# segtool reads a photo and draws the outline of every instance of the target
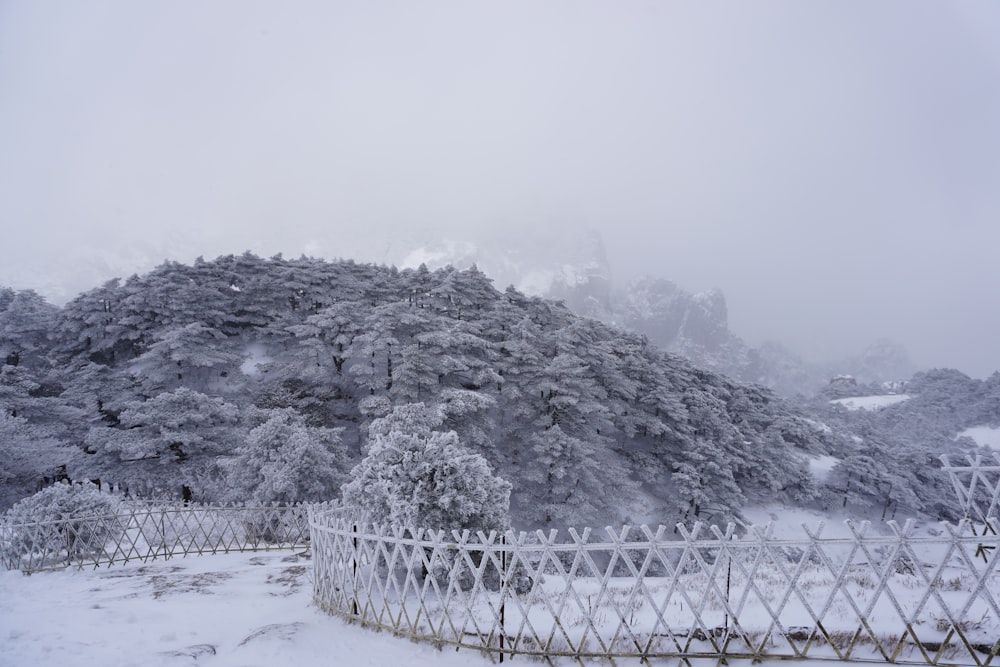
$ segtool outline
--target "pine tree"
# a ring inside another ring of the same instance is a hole
[[[421,404],[396,407],[388,416],[374,421],[369,429],[368,455],[350,472],[351,481],[343,486],[343,501],[346,506],[354,507],[373,523],[446,530],[506,530],[509,526],[509,508],[511,484],[493,475],[485,458],[464,449],[454,432],[433,430],[441,420]]]
[[[23,366],[34,371],[42,370],[48,366],[46,356],[50,347],[49,336],[54,327],[58,310],[33,290],[24,290],[7,297],[7,306],[0,311],[0,365]]]
[[[335,498],[344,479],[344,471],[348,458],[341,441],[341,430],[309,426],[300,414],[292,409],[258,410],[250,419],[258,424],[249,431],[244,445],[236,448],[236,454],[228,465],[229,495],[240,501],[253,500],[259,502],[325,501]]]
[[[601,460],[594,443],[569,435],[557,424],[533,436],[531,440],[532,464],[520,473],[527,483],[520,488],[517,499],[518,515],[523,516],[531,526],[564,527],[586,525],[606,515],[607,503],[620,501],[632,486],[620,465]]]
[[[228,339],[220,330],[195,322],[183,326],[161,330],[154,335],[154,340],[143,354],[136,358],[134,364],[136,368],[142,369],[141,375],[148,392],[153,393],[185,386],[201,391],[217,390],[227,384],[221,379],[235,372],[243,357],[229,348]]]
[[[34,491],[38,483],[46,476],[52,476],[57,467],[69,464],[73,459],[75,452],[73,448],[54,438],[45,436],[43,432],[31,426],[26,419],[0,412],[0,513],[19,499]]]
[[[160,394],[146,401],[129,403],[121,413],[115,427],[98,426],[90,429],[85,442],[85,452],[90,454],[79,464],[88,477],[101,477],[149,493],[165,493],[172,496],[180,495],[182,487],[187,487],[203,498],[219,497],[224,492],[219,465],[221,458],[235,451],[238,432],[237,428],[239,413],[236,406],[187,388],[182,388]]]

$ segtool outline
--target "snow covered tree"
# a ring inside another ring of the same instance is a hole
[[[828,498],[832,506],[838,499],[842,508],[850,505],[855,509],[872,507],[878,494],[879,483],[884,476],[885,470],[872,457],[858,454],[846,458],[838,462],[831,471],[827,479],[827,490],[842,497]]]
[[[699,438],[672,459],[670,504],[676,519],[683,522],[704,521],[712,523],[722,523],[739,517],[739,511],[746,500],[732,474],[732,468],[726,457],[714,443]]]
[[[184,265],[169,261],[150,273],[89,291],[60,310],[12,290],[0,290],[0,411],[18,421],[17,452],[45,452],[40,443],[85,443],[75,474],[171,489],[194,483],[206,495],[223,471],[218,463],[252,444],[270,466],[280,459],[303,484],[314,481],[293,462],[288,444],[310,445],[300,456],[318,456],[307,471],[326,470],[327,453],[338,448],[321,431],[343,426],[342,441],[357,460],[380,419],[386,440],[396,431],[436,443],[453,430],[462,446],[486,457],[497,474],[515,483],[518,519],[536,523],[616,521],[636,479],[656,505],[693,519],[737,510],[741,502],[806,493],[802,453],[847,457],[857,452],[892,470],[886,449],[913,436],[922,438],[899,481],[883,475],[870,488],[893,509],[912,502],[899,490],[912,479],[930,481],[913,489],[922,507],[934,507],[941,472],[916,462],[967,426],[998,421],[996,379],[990,399],[984,383],[950,373],[930,373],[914,381],[911,401],[879,414],[853,415],[884,448],[856,452],[848,437],[823,436],[805,422],[783,419],[794,411],[756,388],[743,386],[660,351],[641,338],[575,316],[560,303],[522,295],[512,288],[500,294],[478,270],[402,270],[348,261],[263,259],[247,254]],[[393,406],[421,401],[432,422],[425,432],[392,425]],[[257,476],[244,493],[302,495],[303,489],[265,482],[262,471],[246,465]],[[920,406],[935,402],[916,432],[907,406]],[[238,420],[253,409],[279,410],[261,421]],[[269,422],[253,444],[246,435]],[[23,481],[36,467],[14,475]],[[819,419],[838,430],[836,419]]]
[[[77,450],[67,443],[78,443],[85,429],[82,417],[83,411],[70,405],[59,396],[50,395],[49,389],[35,381],[25,366],[0,365],[0,507],[31,491],[43,476],[51,474],[53,468],[70,463]]]
[[[259,422],[249,433],[244,445],[236,449],[236,455],[228,465],[231,488],[229,492],[234,499],[263,502],[324,501],[335,497],[343,480],[347,457],[341,442],[341,430],[309,426],[303,417],[292,409],[272,410],[255,410],[254,421]]]
[[[53,328],[58,309],[32,290],[24,290],[14,294],[6,307],[0,311],[0,365],[25,366],[36,369],[46,365],[44,356],[50,345],[49,337]]]
[[[370,443],[367,456],[350,472],[351,481],[343,486],[343,503],[354,508],[376,523],[435,529],[506,530],[509,526],[510,483],[492,474],[486,459],[465,449],[454,432],[433,431],[440,419],[421,404],[399,406],[385,417],[375,420],[369,428]]]
[[[14,300],[16,293],[12,288],[0,286],[0,312],[4,311]]]
[[[477,310],[494,298],[496,291],[489,279],[474,265],[464,272],[449,266],[438,272],[437,284],[430,290],[435,309],[448,316],[457,319],[467,318],[470,311]]]
[[[37,484],[44,476],[49,475],[58,467],[70,462],[77,450],[47,435],[43,429],[33,429],[26,419],[11,416],[0,411],[0,511],[35,490]]]
[[[498,357],[494,363],[498,377],[496,384],[498,406],[497,415],[497,431],[493,441],[504,443],[502,472],[511,479],[516,479],[530,464],[532,457],[529,441],[534,430],[533,425],[540,408],[539,390],[540,375],[546,361],[540,349],[541,328],[525,315],[506,299],[488,315],[496,318],[494,335],[501,338],[495,345]],[[506,296],[508,300],[520,296],[511,289]],[[517,321],[512,318],[518,314],[522,315]]]
[[[386,317],[394,311],[393,305],[387,306],[380,306],[369,312],[363,321],[364,332],[353,339],[347,357],[351,366],[350,371],[357,379],[357,383],[371,395],[391,391],[394,380],[393,369],[394,353],[398,354],[399,343],[394,334],[395,318]]]
[[[89,426],[98,424],[113,425],[118,424],[118,416],[127,404],[143,398],[140,378],[128,373],[124,373],[106,365],[86,361],[69,366],[66,376],[66,385],[61,397],[69,404],[83,410],[83,415],[80,420]]]
[[[35,381],[33,375],[21,367],[8,364],[0,366],[0,412],[13,417],[25,417],[32,411],[32,405],[36,403],[35,395],[40,387],[39,383]]]
[[[224,384],[221,379],[238,367],[242,357],[226,347],[227,337],[220,331],[195,322],[180,327],[162,330],[155,336],[156,341],[150,345],[146,351],[135,360],[135,367],[141,370],[140,375],[148,387],[156,391],[162,391],[184,386],[203,391]]]
[[[445,389],[441,391],[437,408],[442,418],[443,427],[458,433],[463,442],[476,451],[485,455],[495,465],[499,465],[499,453],[490,434],[496,431],[496,420],[494,415],[497,403],[493,395],[479,391],[460,389]]]
[[[546,428],[550,424],[559,426],[568,434],[595,442],[606,440],[613,429],[606,393],[594,379],[592,370],[579,356],[569,353],[562,353],[555,356],[545,369],[539,386],[544,406],[544,423]]]
[[[11,527],[19,524],[53,522],[30,530],[12,531],[14,538],[2,545],[6,561],[28,554],[47,554],[43,562],[80,558],[99,552],[109,540],[118,539],[122,533],[122,523],[114,519],[99,520],[103,517],[113,517],[121,510],[118,497],[102,494],[92,485],[55,484],[15,504],[2,518]]]
[[[520,490],[517,505],[520,516],[524,516],[531,524],[547,527],[559,527],[585,525],[603,515],[609,500],[619,500],[632,486],[625,475],[624,469],[616,463],[600,460],[597,449],[593,443],[567,434],[558,424],[534,435],[531,440],[533,458],[522,474],[525,484]]]
[[[304,348],[312,352],[314,363],[322,368],[332,361],[335,376],[343,375],[348,350],[354,339],[361,331],[361,321],[359,317],[359,303],[352,301],[342,301],[331,305],[308,317],[304,323],[290,326],[289,331],[294,334]]]
[[[78,296],[65,305],[59,315],[56,332],[55,351],[60,358],[82,355],[91,361],[103,364],[113,364],[120,358],[132,358],[134,340],[127,328],[118,321],[121,315],[121,300],[125,297],[119,279],[114,279],[99,287]]]
[[[705,391],[704,386],[692,385],[684,392],[683,399],[689,417],[690,437],[679,451],[672,453],[673,481],[676,485],[674,499],[682,521],[698,520],[724,522],[737,516],[746,499],[734,477],[734,472],[741,463],[727,447],[737,433],[725,417],[723,401],[711,391]]]
[[[183,487],[203,498],[221,495],[219,459],[235,450],[239,412],[235,405],[183,387],[170,392],[166,392],[146,401],[129,403],[119,416],[115,427],[98,426],[90,429],[86,438],[84,451],[91,455],[80,461],[81,470],[89,477],[103,477],[149,493],[180,494]]]

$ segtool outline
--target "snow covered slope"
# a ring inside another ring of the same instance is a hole
[[[967,428],[958,433],[956,437],[969,437],[979,445],[995,450],[1000,451],[1000,427],[993,427],[984,425]]]
[[[850,410],[877,410],[906,401],[911,397],[905,394],[893,394],[887,395],[848,397],[832,400],[831,403],[842,405]]]

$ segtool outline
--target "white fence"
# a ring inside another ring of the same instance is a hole
[[[121,512],[113,515],[14,525],[0,521],[0,562],[6,569],[30,572],[75,566],[80,568],[197,554],[300,548],[308,544],[309,531],[305,505],[241,506],[154,502],[150,503],[132,502]]]
[[[742,535],[702,525],[687,529],[628,527],[607,530],[601,541],[590,531],[487,534],[451,533],[361,524],[342,511],[313,509],[309,518],[313,554],[315,602],[322,608],[361,623],[430,642],[487,651],[500,657],[517,655],[591,657],[676,658],[680,664],[699,659],[812,659],[942,665],[1000,665],[1000,576],[996,571],[997,535],[978,536],[970,523],[941,524],[936,534],[918,533],[914,524],[887,523],[882,534],[867,523],[847,523],[847,536],[824,537],[824,528],[804,529],[800,539],[776,539],[770,527],[752,528]]]
[[[949,476],[964,517],[988,524],[987,518],[996,517],[1000,511],[1000,452],[992,452],[992,460],[979,455],[966,457],[966,464],[953,465],[948,456],[941,456],[942,468]]]

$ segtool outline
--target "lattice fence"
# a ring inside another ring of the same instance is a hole
[[[986,525],[988,518],[996,518],[1000,509],[1000,453],[994,452],[991,460],[979,455],[967,457],[966,464],[953,465],[948,457],[942,455],[943,470],[948,473],[957,497],[964,517]]]
[[[460,534],[365,525],[340,511],[310,511],[316,604],[330,612],[412,638],[486,651],[500,657],[524,654],[539,656],[670,658],[689,665],[694,659],[816,659],[943,665],[994,665],[1000,645],[1000,581],[995,558],[982,558],[984,544],[995,546],[998,538],[976,536],[968,522],[919,533],[913,524],[887,523],[883,534],[867,523],[847,523],[848,537],[824,537],[824,528],[804,529],[801,539],[776,539],[771,527],[752,528],[742,535],[699,524],[689,529],[630,527],[607,531],[600,541],[590,530],[556,533]]]
[[[15,525],[0,521],[0,560],[5,568],[31,572],[75,566],[80,568],[197,554],[298,548],[308,544],[309,530],[305,505],[242,506],[158,503],[134,503],[124,511],[114,515]]]

